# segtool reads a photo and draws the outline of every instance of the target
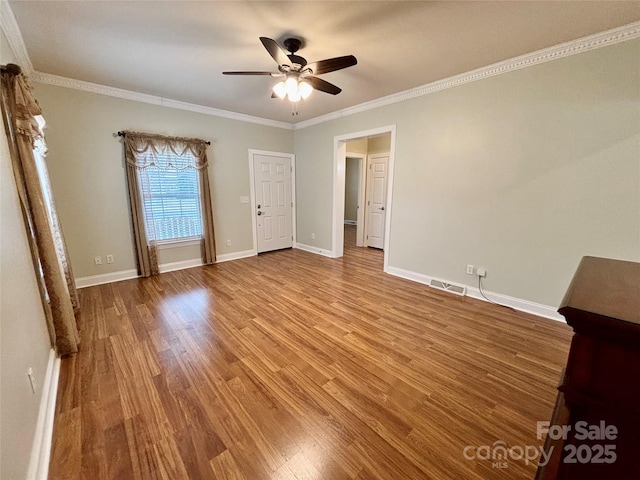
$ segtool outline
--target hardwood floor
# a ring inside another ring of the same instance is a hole
[[[82,289],[81,352],[62,361],[49,479],[394,479],[533,479],[537,462],[508,459],[508,468],[493,468],[490,460],[467,460],[462,453],[466,445],[478,447],[502,441],[508,446],[542,446],[543,440],[536,439],[536,421],[550,419],[560,372],[565,363],[571,335],[566,325],[436,290],[382,273],[382,251],[353,247],[350,231],[343,259],[331,259],[297,250],[286,250],[241,260]]]

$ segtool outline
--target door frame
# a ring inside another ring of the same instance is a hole
[[[344,210],[346,166],[346,145],[348,140],[390,133],[389,165],[387,191],[386,207],[387,214],[385,222],[384,257],[384,272],[388,270],[389,245],[390,241],[390,229],[392,213],[393,186],[396,134],[396,124],[368,130],[334,136],[333,197],[332,240],[332,258],[342,257],[344,253]]]
[[[254,163],[254,156],[259,155],[287,157],[291,160],[291,195],[292,209],[291,214],[292,238],[292,247],[296,248],[296,241],[297,237],[296,232],[296,213],[295,162],[295,155],[290,153],[269,151],[253,149],[248,150],[250,190],[250,202],[252,230],[253,238],[252,255],[257,255],[257,217],[255,214],[256,209]]]
[[[357,160],[359,166],[360,176],[358,180],[358,205],[356,222],[357,222],[356,242],[356,246],[361,247],[365,246],[365,226],[366,222],[364,212],[366,190],[366,173],[367,155],[359,153],[346,152],[345,161],[345,170],[346,168],[346,159]],[[346,193],[346,184],[345,186],[345,195]]]

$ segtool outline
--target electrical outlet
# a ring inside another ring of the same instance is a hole
[[[474,271],[474,266],[469,264],[466,267],[466,274],[471,275],[473,275]]]
[[[107,255],[106,256],[106,263],[109,264],[114,263],[114,255],[110,254],[109,254]]]
[[[486,269],[481,267],[478,267],[477,270],[477,275],[480,277],[486,277],[487,273]]]
[[[94,259],[94,264],[97,265],[102,265],[102,257],[100,256],[95,256]]]
[[[315,233],[312,233],[311,236],[312,239],[315,239],[316,237]]]
[[[229,247],[231,246],[231,241],[229,238],[226,242],[226,246]]]

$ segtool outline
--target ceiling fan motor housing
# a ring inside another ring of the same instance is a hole
[[[302,42],[300,39],[294,38],[289,38],[283,41],[283,43],[287,50],[293,54],[294,54],[301,48]]]
[[[293,64],[297,64],[303,67],[307,65],[306,59],[302,57],[294,54],[302,47],[302,40],[295,38],[288,38],[283,42],[285,47],[291,53],[287,56]]]

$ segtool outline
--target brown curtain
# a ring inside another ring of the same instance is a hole
[[[194,138],[172,137],[136,132],[124,131],[124,150],[131,212],[139,274],[144,277],[158,274],[157,245],[155,232],[147,226],[153,224],[145,216],[145,210],[143,206],[140,183],[140,173],[150,167],[181,170],[192,168],[198,171],[202,228],[201,248],[203,264],[211,264],[215,262],[215,246],[213,222],[208,173],[208,162],[206,152],[207,143],[203,140]]]
[[[0,68],[2,89],[2,110],[16,184],[28,235],[36,275],[39,280],[39,286],[52,345],[60,356],[78,352],[79,337],[74,313],[79,307],[75,283],[53,198],[45,161],[46,147],[43,131],[44,123],[41,110],[33,96],[29,85],[19,66],[10,64]]]

